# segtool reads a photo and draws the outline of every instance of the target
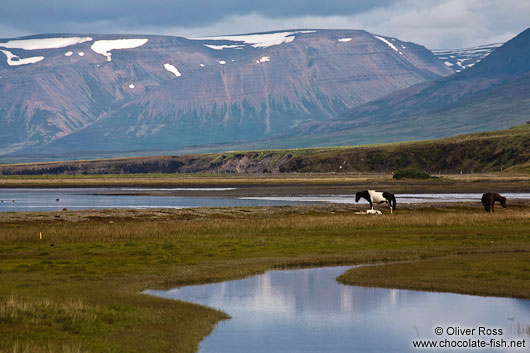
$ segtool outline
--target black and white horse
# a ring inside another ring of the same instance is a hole
[[[387,192],[377,192],[374,190],[368,190],[364,191],[356,192],[356,203],[362,198],[366,199],[370,204],[371,209],[373,210],[373,204],[381,204],[385,203],[389,206],[391,214],[396,208],[396,199],[394,194]]]
[[[486,212],[491,213],[495,212],[494,211],[494,204],[496,201],[500,203],[504,209],[505,207],[506,209],[506,198],[496,193],[484,193],[481,200]]]

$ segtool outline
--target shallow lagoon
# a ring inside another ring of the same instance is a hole
[[[54,211],[66,208],[70,210],[118,208],[130,209],[165,208],[219,207],[236,206],[268,206],[308,204],[302,201],[249,200],[230,197],[219,197],[207,196],[212,192],[231,190],[231,188],[59,188],[55,189],[0,189],[0,212],[25,211]],[[172,192],[175,191],[187,191],[204,192],[204,196],[193,197],[179,196],[166,196],[134,195],[134,193],[145,192]]]
[[[397,200],[397,204],[426,203],[438,203],[461,202],[476,202],[480,203],[482,194],[478,193],[440,193],[438,194],[395,194]],[[302,202],[321,202],[347,204],[355,204],[355,195],[315,195],[311,196],[277,196],[255,197],[246,197],[242,199],[254,200],[281,201],[290,202],[295,201]],[[530,193],[502,193],[508,200],[521,199],[530,199]],[[359,204],[368,203],[365,199],[360,199]]]
[[[526,352],[530,343],[530,301],[506,298],[483,297],[442,293],[345,286],[334,279],[350,267],[333,267],[297,270],[274,271],[240,280],[212,284],[183,287],[166,291],[150,290],[145,292],[153,295],[193,302],[222,310],[230,315],[231,319],[219,323],[216,329],[201,343],[200,352],[230,353],[247,352],[306,352],[413,352],[426,351],[411,347],[414,339],[483,340],[490,343],[491,339],[526,340],[526,349],[510,349],[488,348],[471,351],[488,352]],[[443,334],[437,337],[434,333],[435,327],[450,328],[476,328],[475,334],[470,336]],[[504,330],[501,336],[478,335],[478,327]],[[455,349],[435,349],[435,351],[455,351]]]
[[[49,189],[13,188],[11,189],[0,189],[0,212],[19,211],[49,211],[66,209],[94,209],[117,208],[139,209],[146,208],[179,208],[202,207],[266,206],[299,205],[310,205],[324,203],[356,204],[354,195],[324,195],[290,196],[242,197],[222,196],[222,192],[234,190],[234,188],[61,188]],[[443,194],[396,194],[399,209],[399,204],[420,203],[463,202],[471,201],[480,202],[481,194],[464,194],[447,193]],[[530,193],[503,194],[510,200],[515,199],[530,199]],[[193,192],[200,196],[172,196],[171,193],[176,191]],[[161,194],[157,196],[141,194],[155,192]],[[358,203],[368,205],[364,199]]]

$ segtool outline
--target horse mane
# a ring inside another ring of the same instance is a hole
[[[494,196],[494,201],[496,201],[500,202],[504,209],[505,207],[506,209],[506,198],[500,195],[495,193]]]
[[[370,195],[368,191],[366,190],[364,191],[362,191],[356,192],[356,202],[358,202],[359,201],[361,197],[366,199],[366,200],[370,202]]]
[[[497,201],[499,202],[506,201],[506,198],[497,193],[493,193],[489,192],[484,194],[483,197],[485,197],[491,200]]]

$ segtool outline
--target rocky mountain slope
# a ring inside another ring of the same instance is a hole
[[[90,151],[121,151],[152,148],[179,148],[185,146],[258,139],[280,133],[308,121],[326,121],[364,103],[421,82],[446,76],[453,71],[422,46],[360,31],[348,30],[294,30],[247,35],[187,39],[178,37],[130,35],[44,35],[12,39],[0,39],[0,154]]]
[[[447,136],[462,133],[502,129],[526,122],[529,118],[528,112],[530,108],[530,28],[503,45],[472,67],[453,75],[429,82],[420,83],[355,108],[335,119],[325,122],[306,123],[297,128],[298,135],[303,136],[314,134],[322,136],[327,133],[326,139],[337,141],[337,134],[342,136],[347,135],[351,137],[347,144],[388,142]],[[369,142],[362,137],[370,137]]]
[[[503,45],[503,43],[495,43],[468,48],[456,49],[438,49],[432,50],[433,54],[447,66],[457,72],[459,72],[467,68],[473,67],[475,65],[499,47]]]

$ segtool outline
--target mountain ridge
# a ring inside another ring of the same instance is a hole
[[[122,150],[144,148],[178,148],[190,145],[259,139],[283,132],[305,121],[330,119],[352,107],[415,83],[450,74],[450,70],[422,46],[388,37],[374,35],[362,30],[306,30],[277,31],[237,36],[196,39],[166,36],[80,34],[77,44],[53,48],[53,35],[3,39],[0,49],[11,54],[0,54],[0,153],[81,150],[91,145],[94,150]],[[46,41],[47,48],[30,50],[12,41]],[[44,56],[39,62],[19,65],[21,61]],[[123,49],[118,40],[130,41]]]
[[[455,72],[459,72],[475,65],[490,54],[496,49],[505,43],[492,43],[473,47],[454,49],[435,49],[431,50],[435,56],[437,56],[439,60],[443,61],[444,65],[454,69]]]
[[[454,124],[460,122],[460,129],[444,130],[446,134],[483,131],[508,127],[525,122],[527,118],[524,112],[527,106],[526,102],[530,98],[528,86],[521,85],[516,93],[512,92],[505,102],[498,102],[502,108],[483,109],[496,99],[496,92],[506,86],[508,90],[513,90],[519,80],[527,82],[526,77],[530,70],[530,29],[527,29],[494,51],[474,66],[455,74],[432,81],[420,83],[405,89],[398,91],[355,108],[346,113],[326,122],[311,122],[301,125],[295,135],[321,134],[350,129],[362,129],[375,124],[383,129],[386,124],[401,124],[403,129],[411,128],[421,118],[427,132],[430,128],[430,124]],[[483,119],[474,112],[468,117],[462,115],[456,116],[450,112],[467,110],[466,106],[471,100],[481,112]],[[502,109],[518,110],[519,114],[513,114],[502,121]],[[429,138],[441,137],[431,128],[432,135],[423,135]],[[482,123],[496,118],[499,124]],[[412,134],[404,134],[402,140],[410,139]],[[483,100],[477,103],[477,99]]]

